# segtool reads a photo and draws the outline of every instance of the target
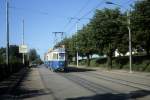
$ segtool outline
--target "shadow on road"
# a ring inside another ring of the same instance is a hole
[[[97,70],[87,68],[83,68],[71,67],[67,67],[65,70],[66,73],[75,72],[82,72],[91,71],[95,71]]]
[[[27,80],[27,78],[31,72],[32,70],[33,69],[30,69],[26,70],[27,71],[17,73],[8,79],[0,83],[0,100],[12,100],[17,98],[18,99],[29,98],[37,96],[50,94],[50,93],[44,90],[40,89],[34,90],[33,88],[32,90],[28,89],[22,87],[22,83],[25,81],[29,81],[31,80]]]
[[[150,91],[140,90],[136,91],[134,91],[126,94],[120,93],[122,94],[110,94],[112,93],[101,94],[90,96],[84,97],[70,98],[65,99],[68,100],[126,100],[139,98],[150,95]]]
[[[52,94],[48,91],[43,90],[45,89],[41,89],[29,90],[24,88],[20,88],[17,90],[17,94],[14,94],[18,97],[16,98],[19,99],[30,98],[37,97],[43,95],[47,95]]]
[[[27,75],[29,71],[24,69],[19,72],[14,74],[8,78],[4,80],[1,82],[0,83],[0,98],[1,96],[1,95],[8,94],[10,94],[12,91],[16,86],[17,85],[21,82],[19,81],[22,81],[25,76],[27,76]]]
[[[8,81],[4,81],[3,84],[0,84],[0,100],[5,100],[20,99],[31,98],[41,96],[49,95],[53,95],[53,93],[54,92],[43,89],[28,89],[24,87],[22,87],[22,82],[27,81],[25,82],[30,81],[32,81],[27,79],[27,78],[31,72],[33,70],[31,69],[24,72],[25,73],[19,74],[19,73],[11,77],[12,78]],[[103,94],[99,94],[91,96],[78,97],[74,98],[76,97],[70,98],[66,98],[66,100],[123,100],[134,99],[143,97],[148,96],[150,95],[150,91],[140,90],[136,90],[138,91],[132,91],[129,93],[123,93],[117,94],[109,93]],[[68,72],[80,72],[91,71],[95,71],[91,69],[78,68],[72,67],[68,67]],[[13,88],[13,89],[8,92],[9,87],[10,83],[15,81],[18,80],[16,85]],[[19,76],[22,75],[21,77]]]

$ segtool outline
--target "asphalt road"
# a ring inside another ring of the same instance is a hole
[[[131,74],[126,72],[116,71],[112,71],[100,70],[83,68],[69,67],[67,72],[52,72],[48,69],[42,65],[37,68],[33,68],[30,73],[26,76],[16,91],[16,98],[14,99],[35,100],[150,100],[150,80],[149,73],[135,73]]]

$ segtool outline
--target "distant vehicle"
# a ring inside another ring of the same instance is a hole
[[[67,65],[66,64],[65,53],[66,55],[65,50],[65,48],[56,48],[58,49],[49,50],[48,53],[45,54],[45,59],[44,63],[47,67],[48,68],[53,71],[65,71]]]
[[[28,65],[31,67],[37,67],[37,64],[36,63],[32,63]]]

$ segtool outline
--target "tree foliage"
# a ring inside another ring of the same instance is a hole
[[[95,52],[95,47],[94,42],[92,38],[93,38],[93,36],[92,31],[93,33],[91,25],[86,25],[88,26],[85,26],[81,29],[83,30],[79,30],[77,36],[77,50],[79,51],[80,55],[80,56],[84,57],[85,55],[87,58],[87,64],[89,67],[90,63],[90,55],[94,54]]]
[[[29,52],[29,59],[31,62],[34,61],[39,57],[35,49],[31,49]]]
[[[29,54],[29,59],[30,63],[42,64],[43,63],[41,59],[36,50],[37,49],[30,49]]]
[[[138,49],[142,48],[146,50],[148,56],[149,54],[150,48],[149,43],[150,45],[150,0],[144,0],[136,2],[134,6],[133,5],[132,18],[132,22],[131,20],[132,24],[133,36],[133,42],[137,45],[135,45],[137,49]]]
[[[2,47],[1,49],[0,47],[0,63],[4,63],[6,58],[6,49]]]
[[[10,63],[16,63],[14,62],[20,63],[21,62],[22,56],[19,52],[19,46],[15,45],[10,45],[9,50],[9,57]],[[0,48],[0,61],[1,63],[5,63],[6,55],[6,48]]]
[[[118,44],[122,41],[123,35],[124,35],[121,29],[123,28],[120,26],[124,26],[122,24],[122,16],[123,16],[119,10],[120,9],[104,9],[102,10],[97,10],[95,15],[91,22],[92,24],[93,30],[95,34],[93,35],[95,35],[93,39],[95,41],[97,49],[98,47],[100,51],[101,49],[101,52],[107,55],[108,61],[108,65],[111,66],[112,66],[112,57],[114,52],[119,46]]]
[[[135,49],[139,50],[144,50],[148,53],[146,54],[149,55],[150,48],[149,43],[150,45],[150,0],[143,0],[135,3],[134,7],[133,5],[133,9],[130,13],[130,16],[127,16],[127,11],[123,13],[119,10],[121,9],[108,9],[96,10],[96,11],[93,17],[87,25],[86,25],[80,30],[76,34],[69,38],[66,38],[57,44],[65,44],[71,58],[76,56],[76,51],[79,51],[79,55],[82,57],[86,56],[87,58],[87,63],[89,66],[90,59],[90,55],[96,54],[101,55],[107,55],[107,62],[109,66],[112,66],[112,58],[114,55],[114,51],[116,50],[124,55],[128,52],[129,48],[128,49],[129,41],[129,34],[127,26],[128,26],[127,19],[129,18],[131,19],[131,23],[130,28],[131,26],[132,42],[132,46],[133,46],[132,50]]]

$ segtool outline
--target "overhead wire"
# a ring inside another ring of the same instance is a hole
[[[64,31],[66,28],[71,22],[73,18],[77,17],[77,15],[78,15],[84,10],[91,0],[87,0],[87,1],[77,13],[72,17],[70,17],[68,22],[64,27]]]
[[[129,0],[123,3],[121,5],[124,9],[126,5],[123,4],[129,4],[132,0]],[[133,0],[134,1],[134,0]]]
[[[31,9],[27,11],[30,12],[34,13],[32,12],[37,13],[44,15],[49,15],[49,13],[43,11],[39,11]],[[16,10],[24,10],[24,11],[28,9],[24,8],[20,8],[13,6],[9,7]]]
[[[50,14],[46,12],[33,9],[22,8],[14,6],[10,6],[9,8],[17,10],[24,10],[24,11],[28,10],[28,12],[37,13],[44,15],[48,15]],[[5,7],[0,7],[3,8],[5,9]]]
[[[94,10],[100,6],[101,5],[102,5],[105,0],[102,1],[92,9],[86,13],[82,16],[79,18],[81,19],[88,15],[92,12],[94,11],[92,10]],[[72,25],[68,30],[68,32],[70,32],[78,21],[76,21],[75,24]],[[125,2],[122,4],[127,3],[128,3],[132,1],[133,0],[129,0]],[[124,4],[124,6],[125,6],[125,5]]]
[[[80,19],[85,18],[85,16],[89,15],[91,12],[95,11],[95,9],[96,9],[101,5],[102,5],[105,0],[102,0],[101,2],[89,11],[79,18],[82,18]]]
[[[94,11],[96,10],[94,9],[96,9],[101,5],[102,5],[105,0],[102,0],[102,1],[89,11],[79,18],[80,19],[82,19]],[[78,19],[68,30],[68,34],[70,32],[78,21]]]
[[[12,6],[10,6],[10,8],[16,10],[27,11],[29,13],[34,13],[47,16],[51,16],[52,18],[51,14],[45,11],[38,10],[34,9],[23,8]],[[57,18],[69,19],[68,18],[70,17],[66,16],[57,16]],[[56,17],[55,16],[55,18],[56,18]]]
[[[87,6],[91,0],[87,0],[87,1],[80,10],[76,13],[74,17],[75,17],[81,13]]]
[[[124,4],[131,2],[132,0],[129,0],[123,3]],[[134,0],[133,0],[134,1]]]

